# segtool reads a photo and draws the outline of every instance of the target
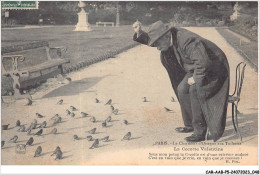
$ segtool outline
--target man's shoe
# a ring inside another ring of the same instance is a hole
[[[189,142],[200,142],[205,140],[205,136],[201,135],[192,134],[191,136],[185,138],[186,141]]]
[[[191,127],[179,127],[175,129],[177,132],[182,133],[187,133],[192,132],[195,130]]]

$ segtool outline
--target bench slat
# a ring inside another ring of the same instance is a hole
[[[25,68],[20,71],[28,71],[29,73],[36,72],[41,70],[48,69],[48,68],[57,66],[67,63],[71,62],[67,59],[54,59],[50,60],[41,64],[34,66]]]

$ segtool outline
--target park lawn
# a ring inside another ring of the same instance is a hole
[[[241,55],[241,56],[246,60],[250,59],[248,60],[252,63],[250,65],[255,69],[257,69],[258,61],[258,44],[256,41],[252,41],[251,39],[250,43],[248,43],[242,42],[241,47],[240,44],[240,39],[236,36],[226,30],[227,29],[221,28],[216,28],[219,33],[226,39],[228,43],[234,47]],[[244,55],[245,53],[247,56],[247,57]]]
[[[133,30],[131,26],[109,27],[93,27],[91,32],[74,32],[75,26],[50,26],[48,27],[24,29],[2,29],[2,39],[1,41],[2,47],[7,46],[13,45],[17,45],[34,41],[40,41],[44,40],[49,41],[50,47],[62,46],[66,46],[67,50],[62,57],[70,59],[71,63],[70,63],[65,67],[72,65],[81,61],[90,59],[104,54],[109,51],[117,50],[132,44],[135,42],[132,39],[133,34]],[[35,59],[36,63],[37,65],[37,59]]]

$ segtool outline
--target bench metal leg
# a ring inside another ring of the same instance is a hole
[[[32,103],[32,98],[30,94],[29,93],[23,94],[21,94],[20,89],[20,75],[18,74],[13,73],[12,75],[11,73],[11,76],[13,80],[14,97],[16,99],[28,99],[28,104],[26,105],[31,105]]]

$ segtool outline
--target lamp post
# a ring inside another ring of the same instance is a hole
[[[91,28],[88,22],[88,14],[84,9],[84,8],[86,5],[83,1],[79,1],[78,5],[81,9],[81,10],[78,14],[78,22],[76,26],[75,25],[76,29],[75,27],[74,31],[91,31]]]
[[[120,20],[119,7],[119,2],[117,2],[117,6],[116,17],[116,27],[119,27],[120,25]]]

